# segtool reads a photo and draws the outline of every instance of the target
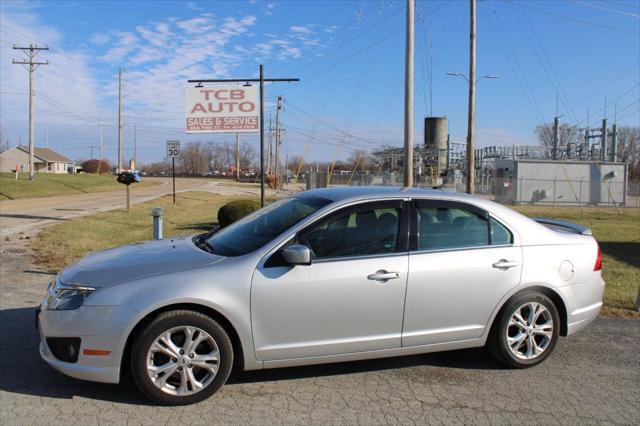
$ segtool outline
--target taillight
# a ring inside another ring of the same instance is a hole
[[[594,268],[594,271],[600,271],[602,268],[602,260],[601,251],[599,246],[598,244],[597,256]]]

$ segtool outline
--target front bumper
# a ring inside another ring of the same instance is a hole
[[[130,308],[119,306],[83,306],[76,310],[58,311],[41,310],[37,315],[37,323],[41,339],[39,350],[42,359],[55,369],[69,376],[80,379],[108,383],[118,383],[120,379],[120,366],[128,331],[137,318],[137,312]],[[46,341],[46,337],[77,337],[81,340],[77,362],[65,362],[55,357]],[[96,349],[109,351],[109,355],[84,355],[84,349]]]

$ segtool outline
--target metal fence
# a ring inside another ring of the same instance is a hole
[[[640,207],[640,182],[625,182],[621,180],[570,180],[548,179],[522,179],[486,177],[476,181],[476,194],[504,204],[524,204],[558,206],[593,206],[616,207],[621,206]],[[298,179],[299,187],[308,189],[329,186],[368,186],[372,185],[387,186],[401,186],[403,182],[403,175],[395,173],[335,173],[330,176],[326,173],[312,173]],[[435,180],[430,176],[417,176],[414,183],[416,187],[439,188],[460,192],[465,191],[465,183],[460,179],[455,183],[444,183],[440,180]]]

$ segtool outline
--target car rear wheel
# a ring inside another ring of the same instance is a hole
[[[233,351],[231,342],[225,330],[216,322],[207,316],[195,311],[180,310],[163,313],[151,322],[134,340],[131,353],[131,366],[134,380],[141,391],[152,400],[158,403],[168,405],[179,405],[195,403],[206,399],[218,390],[226,381],[230,373],[233,362]]]
[[[488,344],[489,351],[500,361],[512,367],[519,368],[527,368],[538,364],[548,357],[557,343],[560,325],[560,319],[557,309],[552,301],[545,295],[535,292],[524,292],[511,299],[502,310],[501,314],[494,326]]]

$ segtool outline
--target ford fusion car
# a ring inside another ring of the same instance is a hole
[[[417,189],[347,187],[314,190],[283,198],[216,232],[191,237],[141,243],[91,254],[58,273],[37,313],[41,357],[58,371],[77,378],[114,384],[130,373],[143,394],[160,404],[189,404],[208,398],[224,384],[233,368],[251,370],[377,358],[485,346],[501,361],[516,369],[537,365],[550,355],[559,337],[574,334],[595,319],[600,312],[604,287],[599,246],[588,229],[566,222],[530,219],[504,206],[469,195]]]

